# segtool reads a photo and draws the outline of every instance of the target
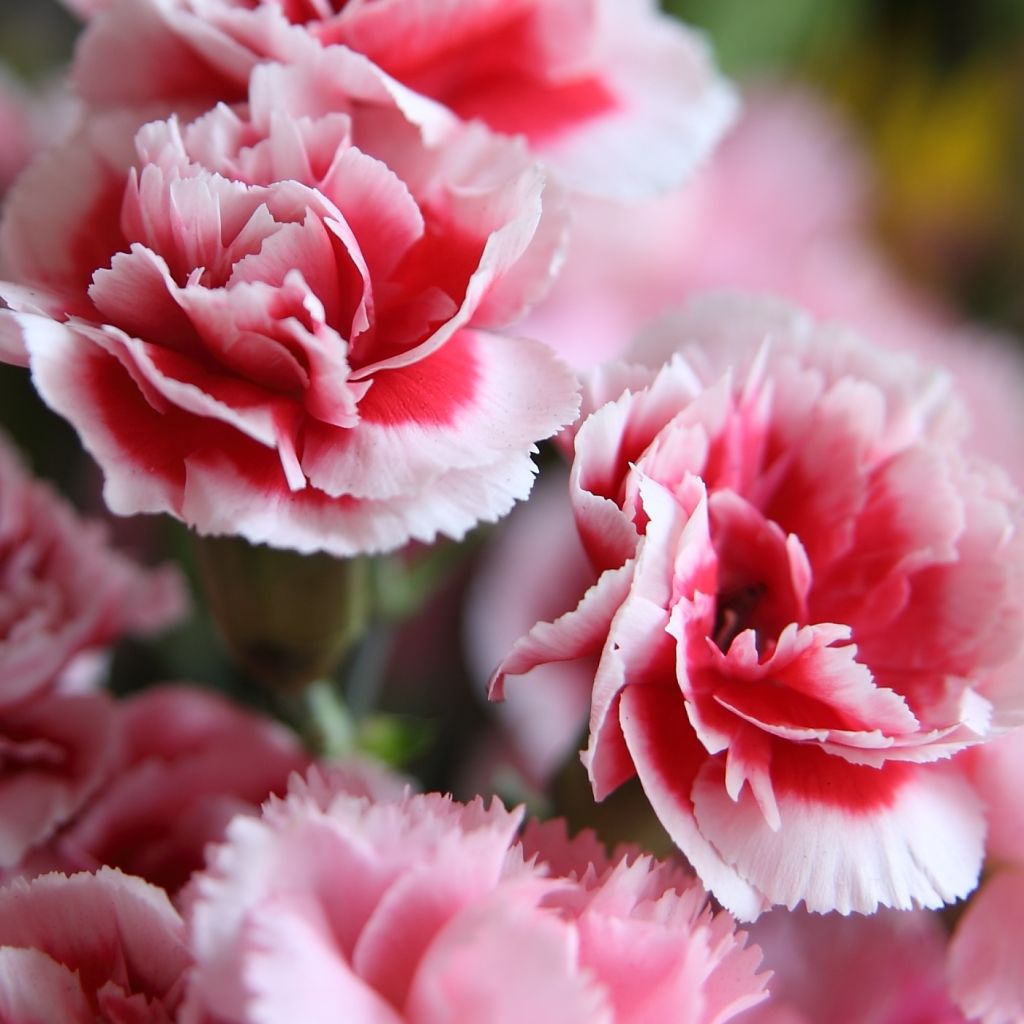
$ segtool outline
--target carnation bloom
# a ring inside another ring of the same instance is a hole
[[[266,59],[304,65],[325,46],[343,45],[361,53],[410,89],[435,99],[466,120],[478,119],[499,132],[521,135],[573,185],[617,195],[635,195],[677,183],[706,154],[732,116],[734,94],[715,71],[703,40],[658,10],[653,0],[450,0],[442,4],[413,0],[294,0],[241,3],[227,0],[115,0],[86,6],[103,8],[87,27],[76,54],[74,77],[81,94],[93,105],[110,106],[161,101],[173,104],[244,100],[252,67]]]
[[[77,656],[107,646],[127,633],[151,633],[169,625],[182,615],[188,603],[181,575],[169,566],[149,572],[110,548],[102,524],[83,521],[48,485],[28,474],[10,445],[0,435],[0,709],[12,708],[55,686]]]
[[[983,854],[984,812],[962,759],[947,759],[1020,715],[1021,699],[1006,682],[1020,645],[1023,612],[1019,497],[998,469],[963,457],[957,443],[963,421],[943,379],[767,300],[724,296],[694,305],[647,340],[651,349],[686,346],[658,371],[639,366],[605,372],[590,387],[618,395],[623,379],[634,386],[586,419],[577,434],[571,491],[577,525],[599,579],[573,612],[533,628],[504,661],[494,682],[545,663],[599,653],[585,762],[598,799],[637,774],[658,817],[717,897],[742,917],[777,903],[820,911],[871,912],[878,906],[938,906],[973,889]]]
[[[75,812],[102,781],[115,753],[115,730],[110,699],[80,684],[82,661],[128,632],[149,632],[170,624],[186,607],[181,577],[169,568],[148,572],[109,548],[100,524],[85,522],[43,482],[30,477],[7,442],[0,437],[0,749],[4,753],[0,775],[0,868],[16,865],[30,848],[44,841]]]
[[[691,876],[646,858],[607,860],[587,837],[571,843],[550,826],[528,833],[524,848],[515,843],[522,813],[506,811],[498,802],[461,805],[437,794],[373,801],[349,795],[315,772],[307,782],[296,782],[286,800],[269,802],[260,820],[241,818],[231,824],[228,837],[187,891],[185,914],[196,965],[191,975],[184,1021],[206,1014],[224,1022],[345,1021],[380,1024],[524,1020],[588,1024],[644,1021],[723,1022],[761,998],[765,977],[754,975],[760,951],[746,948],[727,913],[712,914]]]
[[[487,330],[515,318],[548,282],[560,246],[562,222],[542,174],[516,143],[499,140],[478,126],[461,127],[437,106],[412,95],[357,54],[335,47],[300,69],[266,65],[254,70],[248,107],[218,107],[192,123],[151,122],[126,146],[120,116],[94,118],[71,144],[40,161],[15,190],[4,226],[3,251],[13,283],[0,290],[17,314],[1,314],[0,333],[10,354],[25,346],[37,386],[47,402],[72,422],[105,472],[105,499],[116,513],[169,511],[205,534],[239,534],[253,542],[344,555],[395,548],[412,538],[459,537],[479,521],[497,519],[531,488],[533,444],[572,418],[577,404],[574,379],[544,346]]]
[[[34,874],[43,866],[69,871],[111,866],[143,878],[172,893],[179,889],[202,864],[206,844],[221,839],[228,822],[238,813],[252,813],[273,793],[284,793],[290,773],[306,769],[311,761],[294,736],[280,724],[243,710],[216,695],[183,685],[162,685],[117,703],[113,711],[117,754],[103,784],[45,850],[37,851],[21,870]]]
[[[11,1024],[35,1024],[41,1020],[67,1024],[93,1024],[97,1020],[144,1024],[168,1024],[174,1018],[183,993],[183,972],[191,961],[184,940],[182,921],[162,890],[114,870],[104,869],[96,874],[46,875],[30,883],[16,882],[0,891],[0,1018]]]

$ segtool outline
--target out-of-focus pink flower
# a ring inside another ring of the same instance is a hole
[[[514,647],[494,683],[538,665],[599,652],[585,762],[599,800],[636,773],[659,818],[716,896],[739,916],[754,916],[767,905],[804,903],[813,911],[871,912],[878,906],[936,906],[964,895],[975,886],[983,852],[984,813],[963,761],[947,759],[1020,715],[1021,698],[1005,682],[1020,647],[1024,600],[1020,498],[1001,472],[960,452],[961,414],[943,379],[770,300],[728,295],[693,305],[647,340],[654,360],[680,349],[661,369],[610,370],[590,384],[594,393],[629,378],[634,388],[596,411],[578,430],[571,488],[578,529],[599,578],[575,610],[553,623],[540,623]]]
[[[118,756],[110,766],[103,786],[44,850],[36,851],[21,868],[27,873],[56,868],[69,872],[107,865],[146,879],[173,894],[203,865],[205,845],[222,839],[227,823],[237,813],[253,813],[272,793],[284,793],[290,773],[307,769],[310,759],[286,728],[238,708],[218,696],[179,684],[152,688],[115,705],[115,724],[120,742]]]
[[[0,773],[0,868],[14,868],[34,848],[46,842],[93,795],[105,779],[117,754],[118,737],[112,701],[105,693],[64,694],[59,692],[37,694],[19,706],[4,708],[0,714],[0,752],[3,758]]]
[[[764,966],[773,972],[769,983],[770,999],[741,1017],[742,1024],[962,1024],[965,1019],[950,1000],[945,979],[946,936],[939,916],[926,911],[907,912],[884,910],[870,916],[811,915],[803,911],[776,910],[763,916],[750,929],[751,939],[759,944],[764,954]]]
[[[145,570],[109,547],[102,524],[83,521],[48,485],[30,476],[7,441],[0,435],[0,716],[54,687],[80,654],[107,646],[127,633],[149,633],[168,626],[183,614],[187,604],[183,580],[175,569]]]
[[[68,1024],[93,1024],[98,1020],[140,1024],[170,1024],[181,1001],[185,969],[190,963],[181,920],[163,891],[117,871],[105,869],[96,874],[46,875],[30,883],[16,882],[0,891],[0,1017],[11,1024],[34,1024],[43,1020]]]
[[[572,365],[583,370],[626,355],[636,335],[661,313],[697,292],[725,288],[764,291],[784,296],[823,319],[836,319],[855,327],[882,347],[910,351],[949,369],[969,404],[973,425],[971,442],[979,452],[1007,467],[1019,485],[1024,484],[1024,362],[1013,339],[957,323],[953,312],[903,283],[869,236],[868,177],[864,158],[840,119],[812,94],[789,86],[751,89],[738,123],[684,189],[629,207],[607,201],[574,199],[574,225],[566,262],[552,291],[517,329],[548,343]]]
[[[0,436],[0,780],[0,868],[16,865],[29,849],[47,840],[99,786],[117,752],[111,701],[81,681],[83,660],[128,632],[149,632],[170,624],[184,609],[186,602],[182,578],[170,568],[148,572],[109,548],[100,524],[83,522],[48,486],[28,474],[7,442]]]
[[[452,0],[443,4],[414,0],[377,0],[373,3],[296,0],[240,4],[224,0],[114,0],[88,24],[77,52],[74,75],[82,95],[93,105],[108,106],[154,102],[211,104],[244,99],[252,67],[267,59],[299,65],[314,59],[324,46],[342,45],[363,54],[404,85],[445,105],[463,119],[478,119],[501,133],[521,135],[572,185],[609,194],[633,196],[677,184],[709,150],[731,118],[736,104],[731,90],[717,74],[702,39],[659,11],[653,0]]]
[[[465,635],[468,661],[477,679],[483,684],[516,640],[539,619],[551,619],[574,607],[593,580],[593,573],[580,542],[568,500],[567,474],[556,471],[543,473],[530,500],[517,508],[503,523],[485,551],[466,605]],[[492,791],[488,778],[510,767],[532,785],[542,789],[580,742],[589,711],[594,665],[582,662],[539,666],[530,677],[530,686],[512,687],[505,701],[489,706],[497,719],[498,735],[492,731],[480,737],[468,772],[476,777],[473,792]]]
[[[443,1021],[521,1021],[596,1024],[649,1021],[723,1022],[761,998],[765,978],[755,974],[760,951],[745,947],[728,914],[713,915],[691,876],[644,858],[608,862],[588,838],[571,843],[549,826],[527,835],[525,849],[515,844],[522,813],[506,811],[498,802],[461,805],[437,794],[377,802],[353,798],[314,774],[308,783],[294,785],[288,798],[266,806],[261,820],[238,818],[186,895],[186,916],[195,963],[183,1019],[205,1012],[225,1022],[325,1021],[438,1024]],[[551,871],[534,857],[555,859],[559,866]]]
[[[1021,922],[1024,918],[1024,866],[1019,865],[1011,869],[1000,871],[984,883],[959,921],[949,947],[948,969],[950,990],[953,997],[969,1019],[984,1024],[1016,1024],[1024,1018],[1024,980],[1020,944]]]
[[[577,406],[574,378],[544,345],[488,331],[518,316],[549,281],[562,238],[563,222],[542,174],[518,143],[498,139],[479,125],[461,126],[439,107],[408,92],[361,56],[334,47],[299,69],[264,64],[253,72],[249,105],[236,111],[223,105],[185,126],[174,119],[144,126],[132,147],[117,131],[119,116],[93,118],[73,144],[38,162],[13,192],[2,236],[8,273],[18,281],[1,292],[18,314],[0,313],[10,349],[23,344],[30,354],[34,379],[45,400],[73,423],[105,471],[105,500],[118,513],[169,511],[205,534],[239,534],[256,543],[349,555],[446,535],[459,537],[480,520],[495,520],[531,489],[533,444],[571,419]]]

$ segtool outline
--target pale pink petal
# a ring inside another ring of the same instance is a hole
[[[33,1024],[37,1021],[59,1021],[69,1024],[90,1024],[95,1019],[74,972],[37,949],[27,949],[0,947],[0,1015],[12,1024]]]
[[[405,1018],[335,953],[328,924],[314,907],[276,906],[272,902],[253,911],[245,926],[245,938],[253,947],[247,958],[245,973],[245,993],[238,1002],[224,1009],[236,1019],[285,1024],[298,1016],[312,1024],[335,1024],[340,1013],[363,1024],[400,1024]]]
[[[967,1017],[982,1024],[1012,1024],[1024,1017],[1024,982],[1019,947],[1019,927],[1024,911],[1024,870],[1014,868],[996,874],[985,882],[959,921],[949,946],[948,973],[951,994]]]
[[[760,952],[746,947],[728,914],[711,915],[706,894],[683,867],[620,851],[610,858],[587,836],[569,841],[563,825],[529,826],[525,847],[516,842],[522,811],[508,812],[498,802],[461,805],[439,795],[385,797],[376,802],[347,794],[340,779],[316,772],[294,782],[287,799],[269,801],[260,820],[240,818],[183,897],[197,963],[190,976],[184,1021],[201,1021],[204,1013],[230,1022],[285,1022],[299,1011],[311,1021],[334,1020],[339,1013],[380,1024],[521,1020],[525,1013],[541,1021],[613,1022],[684,1018],[707,1024],[723,1022],[760,998],[765,978],[755,974]],[[644,1000],[643,983],[654,996]]]
[[[576,967],[578,941],[570,925],[513,904],[468,911],[451,921],[424,959],[409,999],[408,1019],[417,1024],[451,1024],[471,1020],[485,1020],[499,1024],[514,1024],[527,1018],[540,1024],[611,1024],[615,1019],[599,986]]]

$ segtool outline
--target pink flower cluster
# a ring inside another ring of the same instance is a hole
[[[760,955],[724,912],[713,914],[699,885],[681,869],[640,857],[609,859],[586,835],[569,842],[558,827],[532,825],[517,843],[521,815],[495,803],[460,805],[439,796],[394,795],[380,779],[358,796],[345,776],[313,772],[306,781],[296,778],[286,800],[268,802],[261,818],[237,817],[205,872],[196,875],[184,900],[184,921],[157,886],[106,867],[93,874],[47,875],[0,890],[0,1007],[6,1020],[182,1022],[332,1020],[341,1012],[352,1022],[497,1021],[531,1015],[542,1021],[639,1022],[674,1019],[703,1024],[727,1021],[764,998],[765,974],[756,973]]]
[[[610,857],[596,837],[491,801],[425,793],[368,759],[320,760],[287,728],[203,688],[165,682],[119,700],[102,688],[102,659],[121,636],[169,626],[186,605],[178,573],[133,566],[0,445],[0,1019],[136,1024],[502,1024],[725,1024],[1022,1021],[1024,1004],[1015,930],[1024,911],[1024,816],[1017,792],[1024,710],[1024,502],[1007,475],[972,452],[1007,453],[1013,434],[984,408],[1017,384],[1019,366],[989,339],[999,386],[963,356],[964,333],[880,271],[862,228],[863,179],[840,132],[803,98],[764,92],[715,156],[738,103],[699,38],[649,0],[65,0],[85,22],[70,73],[83,107],[71,133],[37,158],[6,195],[0,238],[0,358],[27,367],[42,401],[70,422],[103,472],[105,501],[116,514],[169,513],[200,534],[346,559],[462,537],[530,495],[538,441],[553,437],[572,467],[552,473],[469,592],[476,661],[501,660],[491,690],[530,672],[498,738],[482,737],[452,773],[471,782],[506,755],[542,805],[573,786],[561,763],[590,720],[583,761],[596,800],[631,787],[652,838],[659,826],[687,862],[623,847]],[[302,737],[363,751],[401,720],[316,701]],[[982,430],[974,440],[948,377],[895,353],[900,348],[936,351],[965,386]],[[812,310],[736,291],[674,304],[720,285],[779,290]],[[948,939],[933,910],[969,896],[988,873]],[[369,642],[355,671],[354,706],[374,689]],[[885,346],[812,317],[837,312]],[[330,564],[285,553],[275,566]]]

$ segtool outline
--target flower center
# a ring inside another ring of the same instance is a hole
[[[719,592],[716,602],[716,616],[712,637],[715,643],[723,653],[727,653],[732,641],[747,628],[755,628],[757,649],[761,652],[762,640],[756,619],[757,610],[768,591],[767,585],[761,582],[755,582],[727,591]]]

